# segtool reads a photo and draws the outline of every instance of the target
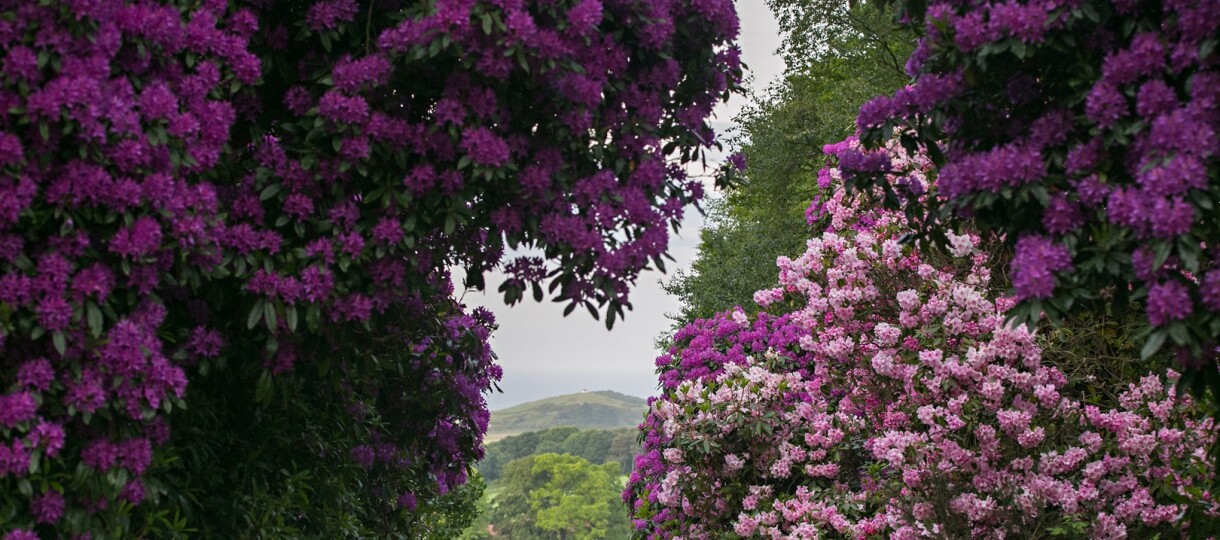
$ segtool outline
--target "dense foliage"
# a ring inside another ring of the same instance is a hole
[[[928,194],[931,161],[905,153],[897,144],[870,153],[852,140],[825,148],[840,164],[822,172],[826,189],[808,210],[816,231],[800,258],[779,258],[779,287],[758,291],[754,298],[765,310],[752,317],[737,309],[695,322],[674,334],[672,349],[657,360],[663,394],[654,402],[644,427],[644,446],[627,490],[639,538],[719,538],[728,530],[743,538],[812,537],[882,538],[959,537],[1077,537],[1116,538],[1207,533],[1219,507],[1209,493],[1214,470],[1204,451],[1215,437],[1212,420],[1172,389],[1177,373],[1150,373],[1137,380],[1093,380],[1119,396],[1114,407],[1091,405],[1092,395],[1043,358],[1043,343],[1026,327],[1004,322],[1015,299],[997,295],[1005,283],[992,284],[993,254],[977,236],[949,234],[949,253],[921,253],[898,241],[911,230],[903,214],[871,206],[865,193],[848,194],[840,183],[847,164],[887,163],[889,181]]]
[[[1124,307],[1134,299],[1149,327],[1143,355],[1151,356],[1170,342],[1183,367],[1203,374],[1193,379],[1220,391],[1215,339],[1220,333],[1220,271],[1215,267],[1220,234],[1217,155],[1220,151],[1220,78],[1215,47],[1220,39],[1220,1],[1169,1],[1031,0],[1026,2],[892,1],[912,26],[926,33],[908,64],[915,83],[891,96],[878,97],[861,108],[858,123],[867,141],[877,146],[898,128],[908,146],[926,144],[941,166],[937,197],[922,198],[884,179],[884,163],[859,163],[872,168],[853,174],[856,187],[880,186],[890,207],[903,206],[920,234],[935,239],[965,218],[982,229],[1003,233],[1014,254],[1009,267],[1013,289],[1022,303],[1013,314],[1030,322],[1045,313],[1053,317],[1101,303]]]
[[[332,336],[337,345],[287,374],[260,381],[262,366],[233,366],[193,378],[189,409],[172,417],[173,435],[163,451],[167,465],[152,473],[166,482],[167,496],[188,499],[178,502],[189,525],[203,536],[259,535],[269,537],[407,537],[452,538],[426,532],[440,521],[432,513],[473,515],[478,490],[462,489],[471,457],[481,455],[478,445],[488,417],[481,394],[487,385],[491,353],[486,339],[491,316],[480,310],[463,322],[460,307],[451,301],[431,303],[419,316],[395,318],[387,312],[369,335],[362,329]],[[414,455],[395,449],[396,445],[411,445]]]
[[[567,454],[582,458],[595,465],[612,462],[618,464],[621,471],[629,471],[639,450],[636,428],[623,428],[614,430],[594,429],[579,429],[572,427],[556,427],[548,430],[515,435],[487,444],[484,457],[478,464],[478,471],[488,483],[499,479],[508,463],[530,455],[549,453]]]
[[[430,505],[470,499],[440,497],[465,482],[468,465],[480,456],[487,415],[481,394],[499,374],[486,340],[495,323],[485,312],[468,313],[453,301],[447,266],[462,266],[477,287],[485,270],[500,267],[511,277],[501,289],[511,304],[550,277],[551,296],[613,319],[622,315],[635,276],[666,253],[666,230],[701,192],[679,169],[714,141],[704,118],[737,84],[736,18],[730,0],[496,0],[257,2],[118,1],[33,2],[0,0],[0,348],[0,529],[8,540],[79,535],[95,537],[166,536],[192,526],[218,536],[425,536],[412,519]],[[542,256],[504,261],[504,246],[536,247]]]

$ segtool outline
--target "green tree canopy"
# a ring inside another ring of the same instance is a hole
[[[529,432],[507,437],[487,446],[485,456],[478,466],[479,471],[488,482],[501,478],[510,462],[531,455],[549,453],[571,454],[594,464],[613,462],[618,466],[620,471],[630,471],[634,457],[638,453],[639,445],[636,439],[636,430],[632,428],[622,428],[615,430],[581,429],[565,426],[543,431]]]
[[[626,512],[620,500],[621,486],[618,477],[618,465],[612,462],[597,466],[580,457],[564,454],[545,453],[523,457],[508,463],[500,480],[496,481],[498,493],[491,502],[485,516],[476,527],[486,528],[489,523],[497,536],[517,540],[607,540],[627,537],[629,530]],[[483,538],[487,537],[486,530],[470,530],[466,537]]]
[[[528,494],[530,507],[536,514],[536,524],[540,529],[555,533],[560,540],[588,540],[605,538],[605,530],[611,522],[611,516],[619,490],[616,482],[617,464],[594,466],[582,458],[559,454],[543,454],[536,457],[532,469],[533,476],[545,478],[545,483]]]

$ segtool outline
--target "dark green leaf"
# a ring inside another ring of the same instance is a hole
[[[277,320],[276,309],[272,302],[268,301],[263,303],[264,309],[264,314],[263,318],[267,328],[273,333],[277,331]]]
[[[89,302],[86,306],[86,317],[91,336],[95,338],[100,337],[103,329],[104,319],[101,311],[95,303]]]
[[[260,323],[264,312],[263,307],[264,301],[260,299],[261,300],[256,301],[248,315],[247,322],[247,330],[252,329]]]
[[[274,395],[274,388],[271,373],[267,370],[263,370],[261,373],[256,385],[256,390],[255,399],[260,403],[268,403]]]
[[[1141,359],[1148,359],[1157,353],[1162,347],[1168,335],[1167,331],[1161,330],[1156,330],[1150,335],[1141,351]]]
[[[66,339],[65,335],[61,332],[53,332],[52,335],[52,341],[54,348],[61,356],[65,353],[66,349]]]

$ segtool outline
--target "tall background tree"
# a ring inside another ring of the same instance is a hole
[[[774,279],[771,269],[777,256],[800,253],[808,236],[805,209],[821,188],[817,173],[825,161],[820,147],[840,140],[855,132],[855,117],[860,105],[878,94],[893,92],[909,80],[903,64],[915,45],[916,34],[893,23],[891,13],[831,0],[768,0],[767,5],[775,13],[784,37],[782,52],[787,66],[782,80],[772,87],[755,93],[737,120],[740,128],[732,142],[740,148],[740,159],[749,167],[735,176],[739,180],[720,198],[710,201],[707,224],[701,235],[698,255],[689,271],[680,271],[664,285],[667,292],[682,300],[682,311],[674,316],[676,327],[735,306],[750,308],[754,291],[767,286]]]

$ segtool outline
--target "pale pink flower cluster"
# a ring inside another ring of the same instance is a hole
[[[690,369],[682,354],[683,343],[732,342],[745,360],[702,370],[655,400],[644,426],[645,444],[627,490],[640,536],[650,538],[720,538],[729,529],[744,538],[855,538],[1026,537],[1038,530],[1098,538],[1134,538],[1188,530],[1192,516],[1215,515],[1216,505],[1207,493],[1213,474],[1207,451],[1215,437],[1212,421],[1172,390],[1178,374],[1151,374],[1125,388],[1116,410],[1102,410],[1071,394],[1065,374],[1043,360],[1038,338],[1024,327],[1006,326],[1003,315],[1013,300],[998,296],[990,284],[990,261],[978,250],[978,238],[967,233],[950,235],[952,261],[935,266],[895,241],[906,231],[902,216],[870,208],[833,186],[822,207],[827,230],[809,241],[801,257],[779,259],[779,287],[755,294],[764,307],[786,298],[803,307],[783,314],[769,313],[765,333],[737,311],[720,316],[737,324],[701,324],[706,331],[677,344],[662,371]],[[890,149],[891,169],[898,175],[925,171],[927,163]]]

